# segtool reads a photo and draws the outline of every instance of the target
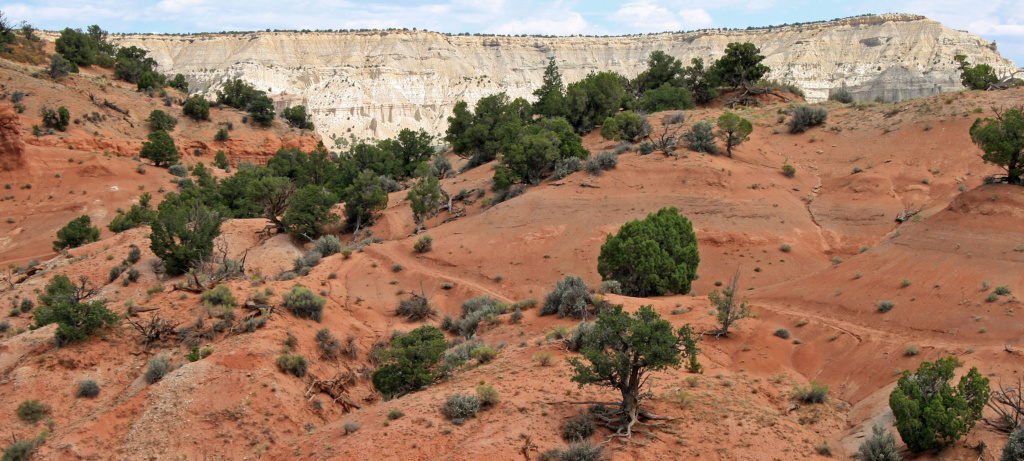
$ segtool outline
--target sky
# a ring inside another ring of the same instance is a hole
[[[66,27],[84,28],[94,23],[111,32],[185,33],[277,29],[357,29],[414,28],[447,33],[541,34],[550,35],[613,35],[712,28],[742,28],[824,20],[870,13],[908,13],[921,14],[955,29],[966,30],[991,41],[995,40],[1001,54],[1024,67],[1024,11],[1019,0],[990,0],[979,3],[951,0],[637,0],[626,1],[440,0],[431,1],[331,0],[321,1],[299,0],[38,0],[15,2],[0,0],[0,10],[15,23],[23,20],[40,29],[60,30]]]

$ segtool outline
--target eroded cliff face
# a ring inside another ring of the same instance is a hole
[[[454,103],[464,99],[472,105],[481,97],[501,91],[531,100],[549,59],[556,59],[566,83],[579,80],[592,71],[610,70],[631,77],[646,68],[646,58],[653,50],[663,50],[689,64],[690,58],[718,59],[729,42],[752,42],[760,48],[773,72],[768,77],[800,86],[811,101],[826,99],[829,90],[846,85],[859,100],[898,97],[913,97],[961,89],[954,55],[965,54],[970,62],[991,64],[1001,76],[1016,69],[1012,61],[1001,57],[992,44],[968,32],[954,30],[921,16],[887,15],[850,18],[806,25],[743,31],[708,31],[615,37],[521,37],[453,36],[429,32],[409,31],[212,34],[186,36],[128,35],[113,37],[120,45],[147,48],[164,73],[182,73],[188,78],[192,91],[213,93],[226,79],[239,77],[284,103],[304,103],[326,144],[341,146],[351,138],[390,137],[403,128],[424,129],[435,134],[444,132]]]

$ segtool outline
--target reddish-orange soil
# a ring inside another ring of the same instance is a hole
[[[526,311],[522,324],[509,324],[507,316],[478,336],[485,343],[504,346],[493,363],[467,365],[445,381],[392,401],[381,401],[368,380],[370,347],[393,332],[417,327],[392,313],[406,293],[424,291],[441,314],[457,315],[464,300],[483,294],[509,301],[544,297],[557,280],[572,273],[597,286],[597,257],[606,235],[631,220],[673,205],[694,223],[702,258],[692,293],[644,299],[607,295],[630,310],[649,304],[677,327],[690,322],[700,331],[715,326],[706,295],[740,269],[740,285],[754,310],[728,339],[707,338],[701,345],[702,376],[671,369],[650,379],[651,412],[676,418],[652,436],[637,434],[629,442],[598,433],[612,459],[824,459],[816,447],[827,443],[836,458],[850,457],[875,421],[892,426],[886,399],[900,371],[951,353],[997,383],[1019,377],[1021,338],[1014,294],[987,302],[988,287],[1007,285],[1013,293],[1024,290],[1024,188],[981,183],[1000,169],[982,162],[966,131],[975,118],[1024,101],[1024,90],[991,93],[959,93],[889,105],[822,105],[830,111],[827,124],[798,135],[788,134],[777,104],[737,111],[755,124],[754,134],[728,158],[677,150],[678,156],[621,154],[616,168],[595,177],[582,172],[530,187],[523,196],[487,208],[480,199],[454,222],[445,213],[427,222],[434,249],[422,254],[412,251],[414,224],[404,192],[394,193],[371,232],[384,240],[348,257],[330,255],[307,275],[290,281],[274,281],[305,248],[286,236],[262,237],[263,219],[225,222],[221,239],[235,258],[246,252],[247,278],[227,283],[240,301],[253,291],[273,288],[272,302],[299,283],[328,298],[322,322],[298,319],[278,308],[264,329],[205,340],[214,353],[194,363],[184,359],[188,349],[172,341],[144,348],[126,323],[88,341],[60,349],[52,346],[53,326],[30,331],[31,315],[0,312],[13,329],[0,340],[0,415],[0,432],[24,439],[50,431],[38,454],[41,459],[534,459],[549,448],[564,447],[558,425],[583,407],[569,402],[615,399],[609,389],[575,386],[560,342],[544,339],[550,329],[575,323]],[[132,88],[90,74],[55,83],[30,77],[32,69],[4,62],[0,75],[8,88],[29,88],[21,118],[26,166],[1,173],[14,198],[1,202],[2,260],[21,264],[34,257],[44,260],[44,270],[21,281],[14,272],[1,281],[8,307],[22,297],[35,298],[54,273],[88,277],[101,285],[134,243],[143,249],[139,281],[124,288],[119,281],[102,287],[99,294],[117,314],[127,314],[126,301],[175,323],[214,322],[196,294],[172,288],[182,280],[156,273],[145,227],[113,235],[102,226],[144,192],[172,188],[167,170],[149,167],[140,175],[133,159],[147,130],[139,115],[105,122],[73,125],[68,133],[37,138],[30,133],[42,106],[66,105],[75,117],[94,111],[87,94],[100,94],[138,115],[163,106],[161,99],[140,97]],[[266,131],[243,126],[240,112],[213,109],[214,122],[192,123],[173,106],[179,124],[175,136],[187,162],[208,161],[219,148],[238,160],[270,156],[280,146],[312,147],[316,140],[278,126]],[[274,363],[290,333],[316,377],[347,376],[346,396],[362,407],[348,413],[325,393],[309,393],[309,381],[279,372]],[[473,390],[480,384],[494,385],[502,402],[457,427],[438,411],[448,394]],[[49,247],[57,229],[84,212],[104,229],[103,239],[56,256]],[[987,460],[997,456],[1007,437],[979,424],[967,437],[940,454],[928,453],[911,459],[978,459],[978,442],[985,442]],[[343,339],[352,334],[360,351],[355,358],[320,360],[313,337],[324,326]],[[23,424],[15,415],[15,407],[28,398],[52,405],[52,426]],[[485,165],[441,182],[448,192],[487,186],[492,169]],[[830,385],[827,404],[795,405],[791,390],[812,380]],[[151,386],[143,378],[150,357],[168,354],[176,369]],[[96,400],[74,398],[78,380],[95,379],[102,389]],[[211,141],[218,122],[234,121],[232,140],[226,147]],[[721,108],[687,111],[687,123],[718,117]],[[592,133],[584,142],[595,153],[615,146]],[[921,207],[920,217],[898,224],[897,213]],[[533,360],[542,351],[555,355],[550,367]],[[877,311],[881,299],[896,302],[890,313]],[[795,178],[781,174],[784,162],[797,167]],[[772,335],[777,328],[788,328],[790,340]],[[342,424],[351,420],[361,428],[348,434]],[[659,114],[652,117],[656,135],[662,128]],[[393,409],[405,414],[397,420],[386,418]],[[921,354],[904,355],[910,344]]]

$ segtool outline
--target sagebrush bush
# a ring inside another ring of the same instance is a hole
[[[490,408],[496,405],[500,402],[500,394],[493,386],[479,385],[476,389],[477,395],[480,401],[480,405],[482,409]]]
[[[16,440],[9,445],[4,451],[1,459],[4,461],[28,461],[31,459],[36,448],[36,443],[32,440]]]
[[[713,130],[713,125],[705,121],[695,123],[682,137],[688,144],[688,148],[693,151],[714,154],[719,152],[716,142],[716,136]]]
[[[477,395],[457,393],[449,396],[442,408],[442,414],[453,423],[460,426],[466,419],[474,416],[479,411],[481,403],[480,399]]]
[[[92,398],[97,397],[100,391],[100,388],[96,381],[91,379],[86,379],[79,382],[77,390],[76,397],[83,398]]]
[[[569,317],[576,319],[583,319],[590,314],[590,303],[591,297],[588,286],[579,276],[568,275],[562,280],[557,281],[553,290],[546,297],[540,311],[541,316],[557,314],[560,318]]]
[[[608,170],[616,168],[618,162],[617,157],[614,152],[607,151],[603,151],[592,158],[596,161],[598,167],[602,170]]]
[[[205,291],[201,294],[200,299],[208,309],[217,308],[224,310],[230,310],[235,306],[236,300],[231,291],[226,285],[221,284],[210,290]]]
[[[314,250],[318,251],[323,257],[327,257],[342,251],[343,247],[339,238],[333,235],[325,235],[317,239],[314,245]]]
[[[994,288],[994,293],[998,295],[1003,296],[1010,295],[1011,291],[1008,286],[998,286]]]
[[[390,420],[395,420],[399,419],[404,416],[404,412],[401,412],[403,411],[397,409],[393,409],[387,414],[387,418]]]
[[[592,414],[581,412],[576,415],[571,417],[562,424],[561,428],[561,435],[563,439],[568,442],[577,442],[585,440],[591,437],[595,432],[595,427]]]
[[[574,443],[564,450],[556,450],[555,454],[557,461],[599,461],[605,459],[602,445],[594,445],[587,441],[582,443]]]
[[[589,174],[595,176],[600,175],[602,172],[600,165],[594,158],[588,158],[584,163],[584,170]]]
[[[644,141],[637,145],[637,150],[640,155],[646,155],[651,154],[654,150],[654,144],[649,141]]]
[[[308,364],[306,359],[301,354],[281,354],[277,359],[276,363],[278,368],[283,372],[292,374],[297,377],[301,377],[305,376]]]
[[[1004,446],[1002,454],[1001,461],[1019,461],[1024,459],[1024,425],[1020,425],[1010,433],[1008,443]]]
[[[18,405],[16,412],[21,419],[28,423],[35,424],[51,413],[51,408],[49,405],[42,403],[37,399],[33,399],[31,400],[26,400]]]
[[[801,133],[814,126],[820,125],[826,121],[828,113],[824,108],[813,108],[807,105],[800,105],[792,109],[792,115],[788,124],[791,133],[796,134]]]
[[[554,167],[554,171],[551,177],[552,180],[559,180],[571,174],[583,169],[583,163],[578,157],[567,157],[556,160]]]
[[[621,294],[622,290],[621,282],[617,280],[605,280],[599,285],[598,292],[602,294]]]
[[[812,404],[815,403],[823,403],[827,401],[829,390],[829,386],[826,384],[820,384],[812,380],[808,386],[795,386],[792,394],[793,398],[804,403]]]
[[[781,169],[785,177],[791,178],[795,176],[796,172],[796,168],[789,164],[786,164],[782,165]]]
[[[568,336],[568,341],[566,346],[569,351],[576,352],[580,351],[585,344],[585,340],[592,330],[593,331],[596,324],[593,322],[582,322],[574,327]]]
[[[328,328],[324,327],[317,331],[315,337],[315,341],[322,357],[329,359],[335,359],[340,356],[342,348],[340,341],[334,336]]]
[[[21,313],[26,313],[30,311],[34,308],[34,302],[29,298],[22,298],[19,305]]]
[[[343,428],[345,431],[345,435],[350,434],[348,433],[353,433],[359,430],[360,426],[356,423],[352,421],[347,421],[343,424]]]
[[[429,252],[432,248],[432,238],[429,234],[427,235],[421,236],[413,246],[414,250],[421,253]]]
[[[145,379],[148,384],[152,384],[163,378],[171,369],[170,358],[167,356],[161,355],[150,360],[147,370],[145,374]]]
[[[414,294],[409,297],[401,300],[396,310],[396,314],[412,321],[422,321],[436,316],[438,314],[426,297]]]
[[[131,244],[129,252],[126,261],[130,264],[134,264],[138,262],[141,258],[141,251],[139,247],[133,244]]]
[[[316,295],[308,288],[300,286],[295,286],[290,292],[282,295],[285,307],[296,317],[312,319],[318,322],[322,319],[323,313],[323,308],[326,301],[324,298]]]
[[[481,364],[490,362],[498,355],[498,351],[495,350],[490,347],[486,346],[483,346],[476,348],[471,351],[471,356],[477,360]]]
[[[790,332],[786,329],[784,328],[780,328],[776,330],[775,329],[774,335],[783,339],[789,339],[791,335],[790,336]]]
[[[878,302],[876,307],[880,312],[885,313],[891,310],[896,304],[892,301],[883,300]]]
[[[876,424],[872,429],[872,435],[865,440],[859,447],[857,458],[861,461],[901,461],[904,459],[897,449],[893,433]],[[1015,461],[1020,458],[1011,458]],[[1004,458],[1003,461],[1009,461]]]
[[[323,256],[321,252],[315,249],[313,249],[298,257],[297,256],[293,262],[293,271],[299,272],[306,268],[311,268],[318,265]]]

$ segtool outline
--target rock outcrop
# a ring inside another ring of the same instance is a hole
[[[25,162],[24,158],[26,146],[21,136],[22,130],[22,126],[19,118],[14,108],[8,105],[2,105],[0,108],[0,171],[11,171],[19,169],[23,167]]]
[[[123,35],[112,38],[121,45],[134,45],[149,50],[164,73],[182,73],[188,78],[192,91],[211,92],[227,79],[239,77],[280,100],[303,101],[327,146],[343,146],[354,138],[389,137],[402,128],[424,129],[435,134],[444,132],[453,104],[464,99],[472,104],[482,96],[503,91],[514,97],[532,97],[549,59],[556,59],[566,82],[578,81],[591,71],[611,70],[632,77],[646,67],[646,58],[653,50],[663,50],[689,64],[690,58],[718,59],[729,42],[753,42],[760,48],[773,72],[768,77],[800,86],[811,101],[826,99],[830,90],[845,85],[860,99],[911,97],[961,89],[954,55],[965,54],[972,63],[988,63],[1004,76],[1016,70],[1013,62],[998,55],[995,45],[965,31],[957,31],[919,15],[884,15],[855,17],[826,22],[748,30],[719,30],[612,37],[455,36],[421,31],[323,32],[265,32],[169,36],[153,35]]]

